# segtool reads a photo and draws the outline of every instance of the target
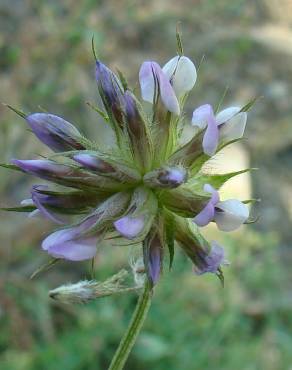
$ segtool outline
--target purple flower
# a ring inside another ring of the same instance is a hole
[[[57,116],[52,114],[40,113],[34,113],[26,117],[26,121],[32,130],[39,140],[55,151],[66,151],[75,149],[80,150],[85,149],[81,143],[82,137],[80,133],[75,126],[63,119]]]
[[[129,200],[129,194],[125,192],[126,193],[118,193],[110,197],[104,202],[93,212],[78,224],[78,225],[57,231],[47,237],[42,244],[42,248],[48,252],[51,255],[57,258],[62,258],[74,261],[83,260],[93,258],[96,252],[96,243],[101,240],[105,230],[111,227],[112,220],[120,216],[120,214],[124,212]]]
[[[192,261],[194,265],[194,269],[197,274],[200,275],[208,272],[213,273],[217,273],[221,265],[226,264],[224,257],[224,249],[215,242],[210,243],[200,234],[195,226],[190,222],[181,218],[175,217],[174,221],[175,229],[175,237],[178,243],[183,250],[186,254]]]
[[[198,263],[194,266],[194,270],[197,275],[201,275],[205,273],[217,273],[220,266],[228,263],[225,259],[225,255],[224,250],[221,246],[214,241],[212,242],[211,243],[211,248],[208,254],[204,253],[199,253]]]
[[[139,74],[139,78],[141,89],[141,93],[143,100],[147,101],[153,104],[156,103],[155,100],[159,93],[162,101],[167,110],[177,115],[180,113],[180,109],[178,101],[174,91],[168,78],[161,68],[156,62],[151,61],[147,61],[142,64]]]
[[[204,187],[204,191],[211,193],[212,197],[206,206],[193,220],[198,226],[205,226],[212,221],[216,223],[218,228],[223,231],[232,231],[238,228],[248,219],[249,215],[249,211],[247,206],[243,203],[235,199],[231,199],[224,201],[220,201],[218,191],[214,189],[211,185],[207,184]]]
[[[96,217],[91,217],[79,225],[78,226],[56,231],[50,235],[43,241],[42,246],[43,250],[47,251],[51,255],[56,258],[62,258],[73,261],[79,261],[93,258],[96,253],[96,246],[100,235],[85,235],[85,233],[96,221]]]
[[[214,155],[217,149],[219,137],[219,131],[217,125],[212,107],[208,104],[205,104],[196,109],[193,113],[192,121],[193,125],[197,125],[201,128],[205,128],[207,125],[207,128],[204,135],[203,140],[202,146],[203,146],[204,153],[210,156]]]
[[[241,108],[237,107],[230,107],[220,112],[215,116],[211,105],[205,104],[196,109],[193,113],[192,121],[192,125],[204,129],[207,127],[203,140],[203,148],[205,153],[211,156],[214,155],[217,149],[218,143],[224,143],[241,138],[243,136],[247,119],[247,112],[241,112]]]

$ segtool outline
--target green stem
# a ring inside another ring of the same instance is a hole
[[[152,290],[148,281],[145,284],[144,290],[139,299],[135,310],[128,328],[122,339],[116,352],[108,369],[109,370],[122,370],[133,347],[139,334],[145,320],[151,304]]]

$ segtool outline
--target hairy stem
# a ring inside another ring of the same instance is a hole
[[[151,304],[152,291],[149,282],[146,281],[143,293],[141,295],[138,301],[130,323],[128,328],[122,339],[116,352],[108,369],[109,370],[122,370],[133,347],[139,334],[145,320]]]

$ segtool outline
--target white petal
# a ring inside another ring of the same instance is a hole
[[[188,57],[182,56],[176,56],[164,65],[163,71],[172,82],[173,88],[178,98],[191,90],[194,86],[197,78],[197,74],[196,69],[194,64]]]
[[[216,121],[218,125],[218,126],[228,121],[229,120],[238,113],[242,109],[239,107],[229,107],[219,112],[216,116]]]
[[[249,215],[249,210],[247,206],[238,200],[234,199],[223,201],[216,204],[215,215],[214,219],[219,229],[223,231],[232,231],[238,228],[248,219]]]
[[[230,119],[225,123],[220,126],[219,132],[220,142],[228,142],[233,140],[242,138],[245,130],[247,119],[247,114],[246,112],[242,112],[238,114],[237,114]]]
[[[20,202],[21,205],[26,206],[34,206],[34,203],[32,199],[30,197],[29,199],[25,199]]]

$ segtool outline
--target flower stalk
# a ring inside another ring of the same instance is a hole
[[[108,369],[109,370],[122,370],[134,345],[141,330],[144,322],[146,318],[151,304],[152,292],[152,288],[150,282],[146,281],[144,286],[144,290],[140,297],[138,301],[130,323],[128,328],[121,341]]]

